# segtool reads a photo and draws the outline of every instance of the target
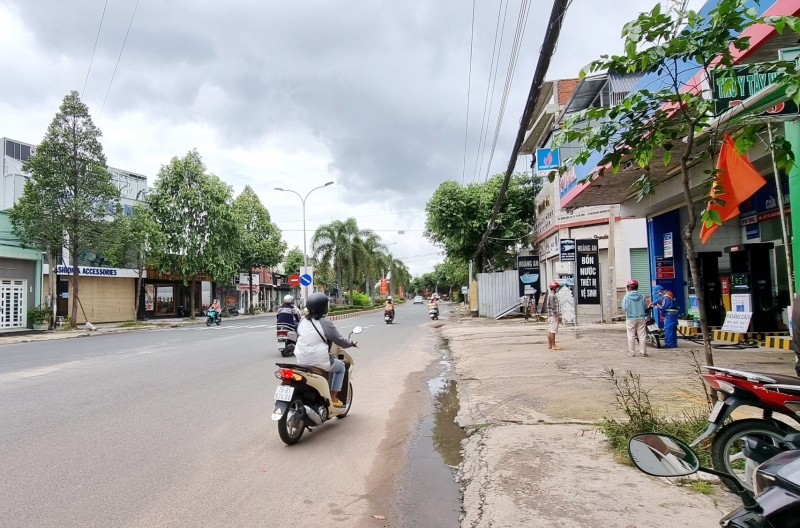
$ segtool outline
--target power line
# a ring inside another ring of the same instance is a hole
[[[109,94],[124,50],[137,9],[139,4],[139,0],[137,0],[126,33],[118,59],[115,66],[109,86],[99,113],[98,118],[102,116],[102,113],[107,100]]]
[[[94,57],[104,19],[108,3],[108,0],[106,0],[105,3],[100,22],[90,61],[89,68],[88,68],[84,85],[83,90],[81,93],[84,98],[85,96],[85,92]]]
[[[464,152],[462,172],[462,186],[465,182],[465,173],[467,153],[467,144],[468,136],[470,96],[471,88],[471,78],[473,53],[474,33],[475,10],[476,0],[473,0],[471,29],[470,50],[468,85],[466,117],[465,131]]]
[[[509,59],[509,63],[500,109],[498,113],[496,127],[488,163],[487,162],[485,180],[488,180],[492,162],[501,129],[508,98],[513,81],[520,48],[523,40],[531,4],[530,0],[522,0],[518,17],[517,26],[514,41]],[[524,6],[527,2],[527,8]]]
[[[537,64],[515,142],[512,149],[507,169],[493,209],[491,217],[477,249],[472,258],[476,259],[480,255],[487,240],[494,227],[494,223],[501,207],[506,193],[512,172],[516,165],[519,151],[525,136],[528,124],[532,118],[535,107],[541,95],[541,89],[556,47],[565,15],[571,0],[555,0],[553,6]]]
[[[486,127],[483,136],[483,145],[480,149],[480,162],[479,166],[482,168],[486,144],[486,140],[488,135],[489,125],[493,103],[494,94],[499,67],[500,57],[505,30],[507,11],[510,0],[506,0],[506,6],[504,12],[502,28],[495,67],[492,84],[491,96],[489,102],[489,109],[486,118]],[[479,180],[479,171],[477,177]]]
[[[489,75],[487,83],[487,87],[483,113],[481,120],[481,128],[479,134],[479,140],[478,149],[476,152],[476,161],[473,176],[473,181],[477,180],[476,179],[480,149],[481,139],[483,135],[484,125],[489,98],[489,94],[491,85],[492,71],[494,64],[494,60],[497,49],[497,38],[500,26],[500,18],[502,11],[503,0],[501,0],[498,8],[498,12],[496,24],[496,29],[492,52],[492,58],[490,62]]]

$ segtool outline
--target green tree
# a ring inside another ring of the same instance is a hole
[[[335,220],[329,224],[320,226],[315,232],[312,239],[312,248],[319,262],[329,262],[336,274],[338,289],[338,300],[341,304],[343,285],[343,277],[347,276],[351,300],[354,287],[354,281],[356,261],[359,250],[359,239],[367,239],[375,234],[370,230],[363,230],[359,228],[354,218],[349,218],[345,221]]]
[[[56,273],[57,254],[64,240],[69,253],[73,268],[71,321],[76,322],[80,300],[79,277],[79,257],[84,251],[96,248],[110,224],[105,219],[119,197],[119,191],[112,183],[100,142],[101,132],[92,121],[88,108],[81,100],[78,91],[72,91],[66,96],[35,153],[23,165],[22,169],[30,175],[19,201],[10,210],[10,218],[15,232],[25,244],[47,250],[50,255],[51,297],[54,297],[53,279]]]
[[[182,158],[175,157],[160,170],[153,190],[148,197],[153,219],[162,233],[161,246],[156,251],[158,268],[164,272],[169,271],[182,276],[186,285],[191,279],[190,298],[192,319],[195,311],[195,287],[197,275],[208,274],[216,281],[230,281],[239,268],[241,231],[234,211],[232,190],[216,176],[208,174],[199,154],[195,149]]]
[[[503,175],[495,175],[483,183],[472,183],[464,186],[455,181],[447,181],[441,184],[426,205],[427,218],[425,235],[430,241],[444,249],[447,255],[468,262],[475,253],[491,216],[492,209],[502,184]],[[538,182],[523,174],[515,174],[510,181],[503,208],[497,217],[491,237],[479,256],[476,265],[479,271],[502,268],[511,264],[512,258],[510,254],[518,245],[529,242],[535,216],[534,199],[541,186]]]
[[[734,50],[747,50],[750,46],[749,38],[740,34],[753,24],[768,23],[780,31],[787,27],[800,32],[800,19],[793,17],[770,17],[758,19],[757,10],[748,6],[746,0],[719,0],[716,6],[704,15],[677,6],[667,10],[659,3],[649,12],[643,13],[623,26],[624,54],[617,56],[604,56],[585,67],[580,75],[598,71],[656,73],[663,81],[663,88],[657,85],[631,94],[618,104],[609,107],[591,108],[570,117],[555,140],[555,145],[568,143],[577,147],[577,153],[564,165],[585,164],[594,153],[602,153],[598,171],[588,176],[584,181],[632,167],[640,176],[634,184],[640,199],[654,191],[660,179],[653,173],[677,166],[683,186],[684,203],[687,207],[688,219],[682,233],[692,280],[696,284],[700,284],[693,239],[697,221],[690,184],[690,166],[706,163],[709,186],[717,186],[721,183],[712,161],[722,135],[726,131],[738,131],[737,148],[746,149],[754,144],[757,130],[764,124],[742,125],[746,112],[739,117],[715,122],[714,101],[701,91],[681,80],[687,65],[699,65],[708,80],[712,69],[721,72],[731,86],[735,77]],[[794,63],[780,64],[775,82],[787,86],[787,93],[800,103],[800,83]],[[700,288],[697,293],[706,362],[713,365],[710,333],[705,315],[705,298]],[[786,163],[794,156],[786,152],[785,139],[779,136],[772,146],[780,152],[779,159]],[[710,210],[701,219],[709,225],[722,223],[718,212]]]
[[[248,184],[234,202],[234,211],[237,223],[241,229],[239,241],[239,268],[247,270],[250,284],[252,284],[253,269],[261,267],[273,267],[280,263],[287,246],[283,240],[279,228],[272,222],[268,211],[251,187]],[[253,310],[252,301],[248,309]]]
[[[126,216],[118,209],[107,236],[103,249],[104,255],[114,267],[128,267],[135,270],[138,276],[134,306],[134,318],[138,317],[143,278],[144,273],[149,265],[153,264],[156,249],[163,246],[163,235],[159,227],[153,220],[149,208],[146,204],[135,204],[132,209],[131,215]]]
[[[287,252],[284,261],[284,270],[287,275],[295,274],[299,274],[301,266],[304,266],[304,256],[302,251],[297,245]],[[315,269],[315,275],[318,273]]]

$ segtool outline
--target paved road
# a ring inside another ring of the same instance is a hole
[[[316,526],[370,525],[375,510],[398,468],[396,455],[405,427],[416,422],[425,404],[408,394],[420,392],[407,382],[434,361],[434,342],[423,306],[400,306],[396,323],[387,327],[378,313],[336,322],[341,330],[360,324],[366,328],[355,353],[354,408],[346,420],[335,420],[305,436],[299,444],[287,448],[279,439],[275,423],[271,421],[277,354],[272,317],[243,320],[226,319],[221,327],[192,327],[3,346],[0,355],[0,526]]]

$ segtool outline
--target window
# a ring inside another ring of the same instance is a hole
[[[156,315],[171,315],[175,313],[174,286],[170,285],[158,285],[156,288]]]

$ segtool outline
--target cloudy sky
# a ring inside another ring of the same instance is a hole
[[[147,175],[152,182],[160,167],[172,157],[197,147],[209,168],[239,192],[247,183],[257,191],[291,245],[302,245],[302,215],[299,197],[272,189],[282,187],[304,192],[333,179],[336,185],[316,191],[308,200],[308,230],[332,219],[356,216],[361,227],[377,230],[415,274],[430,270],[440,256],[422,236],[425,202],[440,182],[500,172],[505,168],[537,60],[552,2],[532,0],[493,163],[487,167],[522,0],[476,0],[469,121],[465,170],[464,155],[472,2],[461,0],[278,1],[272,0],[137,0],[92,0],[0,0],[0,72],[0,135],[37,144],[65,94],[74,89],[81,91],[104,135],[103,142],[109,165]],[[620,52],[620,26],[656,0],[573,0],[548,78],[572,77],[598,54]],[[493,51],[499,47],[496,83],[488,108],[494,76],[490,76]],[[89,64],[106,2],[107,6],[88,80]],[[482,128],[487,136],[482,162],[478,147]],[[689,4],[698,9],[704,2],[693,0]]]

